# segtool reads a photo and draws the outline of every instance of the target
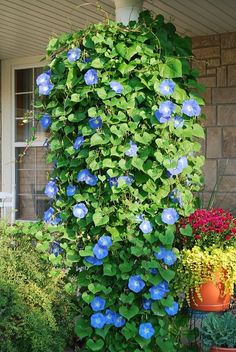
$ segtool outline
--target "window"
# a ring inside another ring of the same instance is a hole
[[[27,220],[35,220],[42,217],[43,213],[48,205],[48,199],[44,194],[44,188],[51,170],[51,165],[46,163],[46,158],[47,150],[45,145],[45,141],[49,133],[41,129],[39,122],[35,119],[34,102],[35,79],[42,71],[41,67],[33,68],[15,69],[14,72],[14,142],[15,166],[15,197],[16,219]],[[31,140],[34,135],[36,140]]]

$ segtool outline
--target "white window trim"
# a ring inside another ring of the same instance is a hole
[[[1,61],[1,93],[2,115],[2,139],[1,143],[2,155],[1,165],[2,185],[2,192],[12,193],[13,197],[13,207],[15,208],[15,191],[16,187],[15,172],[15,150],[16,146],[22,147],[26,146],[26,143],[19,142],[15,142],[15,123],[14,88],[14,73],[16,69],[24,69],[43,66],[47,63],[42,60],[42,56],[32,56],[34,57],[29,57],[9,59],[5,59]],[[32,142],[31,146],[42,146],[43,142],[36,141]],[[15,211],[12,217],[15,222]]]

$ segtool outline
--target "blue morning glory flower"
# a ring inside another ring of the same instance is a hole
[[[151,223],[149,221],[145,220],[143,220],[141,224],[139,226],[140,230],[145,234],[151,233],[153,231],[153,227]]]
[[[194,99],[190,99],[183,102],[182,110],[182,114],[183,113],[188,116],[191,117],[195,116],[199,116],[201,112],[201,109],[198,103]]]
[[[112,246],[113,242],[110,236],[105,236],[105,235],[101,237],[100,237],[98,241],[98,245],[101,247],[110,248]]]
[[[132,141],[130,141],[129,144],[130,144],[130,148],[129,149],[125,151],[125,155],[131,157],[136,156],[137,154],[138,148],[137,144]]]
[[[182,203],[181,197],[179,192],[177,188],[174,188],[172,192],[170,192],[169,196],[170,200],[174,203],[178,203],[178,204]]]
[[[55,181],[49,181],[45,188],[45,192],[44,190],[45,196],[46,194],[49,198],[53,198],[58,192],[58,188]]]
[[[157,285],[151,287],[149,290],[151,297],[152,300],[158,300],[162,299],[165,295],[166,293],[165,289],[161,286],[159,285],[161,284],[157,284]]]
[[[88,212],[88,209],[84,203],[77,203],[73,208],[73,215],[76,217],[81,219],[85,217]]]
[[[108,256],[108,249],[106,247],[102,247],[98,244],[96,244],[93,249],[93,253],[96,258],[99,259],[103,259]]]
[[[40,124],[43,129],[48,129],[50,126],[52,122],[51,119],[50,115],[47,113],[46,113],[41,117],[40,122]]]
[[[90,173],[89,173],[86,178],[85,181],[86,184],[90,186],[95,186],[97,184],[98,180],[97,176],[93,175]]]
[[[135,219],[136,219],[137,222],[142,222],[144,219],[144,214],[141,214],[137,215]]]
[[[63,251],[62,247],[60,246],[59,242],[55,241],[52,244],[50,249],[50,253],[55,255],[55,257],[56,257],[62,253]]]
[[[82,145],[84,142],[84,137],[82,136],[78,136],[75,141],[73,145],[73,147],[75,150],[79,150]]]
[[[145,283],[142,279],[140,275],[134,275],[129,278],[128,286],[130,290],[136,293],[138,293],[145,287]]]
[[[84,58],[83,62],[86,63],[88,63],[92,61],[92,59],[90,58]]]
[[[91,174],[89,170],[87,169],[82,169],[77,175],[77,181],[80,182],[84,182],[88,185],[91,186],[95,186],[97,184],[98,180],[97,176]]]
[[[149,339],[154,335],[155,331],[151,323],[147,322],[148,323],[141,323],[139,327],[139,335],[145,339]]]
[[[176,262],[177,258],[175,254],[170,250],[166,250],[165,254],[163,258],[163,260],[166,265],[171,266]]]
[[[97,71],[94,69],[90,69],[85,73],[84,78],[86,85],[94,85],[98,83],[98,78]]]
[[[159,107],[159,111],[162,116],[165,117],[170,117],[170,115],[174,112],[175,106],[173,102],[169,101],[165,101],[165,102],[160,103]]]
[[[158,252],[154,253],[154,256],[157,258],[155,259],[161,260],[165,257],[166,253],[166,249],[164,247],[160,247],[160,250]]]
[[[174,116],[174,128],[182,128],[184,125],[184,120],[183,118],[178,116]]]
[[[51,74],[47,73],[49,72],[45,72],[41,74],[37,77],[36,82],[36,83],[38,86],[42,85],[46,85],[50,83]]]
[[[168,171],[168,177],[170,177],[180,174],[183,170],[183,169],[177,166],[176,168],[166,170]]]
[[[84,259],[89,263],[95,266],[99,266],[103,265],[103,261],[96,258],[97,257],[90,256],[86,256]]]
[[[182,170],[188,166],[188,161],[186,156],[183,156],[178,159],[178,163],[177,167],[180,168],[182,168]]]
[[[72,48],[74,49],[70,49],[67,53],[67,57],[69,62],[72,63],[76,61],[80,58],[81,52],[82,51],[78,48]]]
[[[89,125],[91,129],[98,129],[102,127],[102,120],[100,116],[96,117],[93,117],[89,119]]]
[[[177,167],[173,169],[168,169],[168,171],[169,171],[171,175],[177,175],[181,173],[182,172],[184,168],[188,166],[188,161],[186,156],[183,156],[179,158],[177,163]]]
[[[160,112],[159,110],[156,110],[154,114],[157,120],[161,123],[165,123],[169,121],[170,120],[170,116],[168,116],[164,117]]]
[[[125,318],[124,318],[118,313],[116,313],[114,321],[114,326],[118,328],[119,328],[125,325],[126,321]]]
[[[179,309],[179,307],[178,303],[174,301],[172,306],[170,307],[166,307],[164,308],[166,312],[169,316],[173,316],[177,314]]]
[[[72,185],[68,185],[66,189],[66,192],[67,196],[73,196],[76,192],[76,186]]]
[[[108,180],[110,187],[114,187],[112,186],[117,187],[118,185],[118,177],[110,177],[112,178],[108,178]]]
[[[168,282],[164,280],[162,281],[158,284],[158,287],[166,292],[166,293],[170,291]]]
[[[142,305],[145,310],[150,310],[151,309],[152,301],[153,300],[147,299],[144,298],[143,300],[143,304]]]
[[[179,217],[178,213],[177,212],[174,208],[168,208],[164,209],[162,213],[161,218],[163,222],[169,225],[172,225],[178,221]]]
[[[167,96],[173,94],[175,88],[175,84],[172,80],[166,79],[162,81],[159,87],[160,91],[162,95]]]
[[[150,268],[150,272],[152,275],[156,275],[158,272],[156,268],[152,268],[151,270]]]
[[[51,219],[49,223],[54,226],[59,224],[62,220],[60,214],[57,215],[57,216]]]
[[[111,310],[109,309],[107,309],[106,312],[105,316],[106,320],[106,324],[109,325],[113,325],[115,321],[116,317],[117,319],[117,314]]]
[[[79,171],[77,175],[77,181],[80,182],[84,182],[89,175],[90,175],[90,173],[88,169],[84,169],[80,171]]]
[[[131,184],[135,181],[134,180],[132,176],[120,176],[118,179],[118,185],[119,183],[119,182],[123,180],[124,181],[126,185],[133,185]]]
[[[123,87],[120,83],[115,81],[111,81],[110,84],[109,84],[112,90],[119,94],[122,93],[123,89]]]
[[[91,325],[93,328],[102,329],[106,323],[106,319],[104,315],[101,313],[96,313],[92,315],[90,319]]]
[[[100,311],[104,309],[106,304],[106,300],[102,298],[98,297],[95,297],[91,302],[90,304],[93,311],[98,312],[96,311]]]
[[[49,223],[55,211],[51,206],[49,209],[44,212],[44,222],[48,223],[48,221]]]
[[[45,96],[49,95],[54,86],[53,84],[49,82],[50,83],[44,84],[39,85],[39,95],[47,95]]]

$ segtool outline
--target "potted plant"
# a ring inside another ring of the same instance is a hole
[[[214,313],[209,313],[203,321],[200,331],[203,347],[203,352],[236,352],[236,317],[230,312],[226,312],[221,315]]]
[[[236,224],[235,220],[230,213],[222,209],[217,208],[213,208],[208,210],[200,209],[197,210],[187,218],[182,219],[179,224],[178,231],[178,246],[181,248],[179,265],[177,271],[176,289],[180,293],[184,292],[188,303],[192,309],[204,311],[222,311],[228,309],[236,278],[235,266],[236,264],[236,249],[235,245],[236,237]]]

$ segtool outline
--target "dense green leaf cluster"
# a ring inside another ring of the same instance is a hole
[[[142,298],[149,298],[148,288],[165,279],[171,286],[176,272],[156,259],[153,254],[162,245],[171,250],[175,236],[175,225],[165,225],[161,220],[161,212],[167,207],[175,208],[180,215],[188,216],[194,209],[194,192],[199,190],[201,185],[201,169],[204,159],[197,154],[201,148],[195,137],[203,137],[204,133],[196,118],[185,117],[184,128],[175,128],[172,120],[163,124],[157,121],[154,114],[160,103],[167,99],[160,94],[159,86],[163,79],[172,79],[176,85],[175,90],[170,99],[175,103],[175,113],[182,116],[181,107],[185,100],[194,98],[201,106],[204,102],[196,93],[196,73],[190,68],[191,44],[190,38],[180,38],[172,24],[165,23],[161,15],[154,19],[147,13],[142,13],[139,23],[132,23],[127,27],[111,21],[91,26],[84,30],[54,38],[49,43],[47,52],[50,59],[51,80],[54,86],[49,98],[43,98],[35,105],[52,116],[49,162],[57,162],[53,175],[60,190],[53,204],[55,210],[61,217],[66,229],[59,240],[65,254],[55,257],[51,254],[51,260],[59,266],[60,262],[69,267],[77,268],[78,288],[80,295],[80,316],[75,330],[84,343],[82,351],[157,351],[170,352],[180,350],[170,333],[171,318],[167,316],[164,308],[172,305],[176,293],[172,291],[167,297],[153,303],[150,312],[142,309]],[[106,299],[106,307],[120,313],[128,321],[121,330],[107,325],[102,329],[91,329],[90,318],[93,312],[89,304],[96,295]],[[92,266],[83,258],[93,255],[93,246],[103,234],[112,235],[113,244],[102,266]],[[128,280],[131,275],[141,275],[147,286],[142,293],[136,294],[127,289]],[[86,168],[99,179],[97,185],[92,187],[76,181],[78,172]],[[150,321],[155,328],[155,337],[150,340],[142,339],[138,333],[139,323]],[[141,212],[154,225],[154,231],[145,235],[139,230],[136,218]],[[176,167],[178,159],[183,156],[187,157],[188,165],[179,176],[168,177],[167,169]],[[81,202],[87,205],[88,213],[82,220],[74,217],[72,211],[75,204]],[[98,73],[98,85],[86,85],[83,75],[92,67]],[[134,180],[131,186],[122,182],[116,187],[110,187],[109,178],[117,177],[130,175]],[[81,49],[81,58],[73,63],[67,60],[67,51],[74,47]],[[138,146],[138,155],[130,158],[124,155],[132,139]],[[102,119],[102,128],[94,131],[88,124],[89,118],[98,116]],[[170,200],[169,195],[175,187],[181,195],[182,207]],[[122,84],[123,92],[119,95],[108,86],[112,80]],[[83,135],[85,140],[79,151],[72,148],[77,135]],[[66,188],[70,183],[77,186],[77,193],[72,197],[66,196]],[[49,247],[50,240],[42,238],[41,246]],[[157,269],[157,275],[150,274],[150,269]]]
[[[205,351],[209,351],[211,347],[216,346],[214,347],[236,348],[236,333],[235,335],[236,327],[236,320],[235,316],[231,312],[227,312],[221,315],[215,313],[211,313],[206,316],[203,321],[201,329],[201,334],[204,350]]]
[[[66,347],[71,342],[73,334],[73,318],[76,313],[77,308],[73,298],[65,292],[61,273],[53,276],[50,275],[51,265],[41,259],[41,255],[36,251],[35,247],[36,243],[33,245],[32,241],[35,228],[26,224],[22,226],[7,227],[5,224],[1,224],[0,231],[0,244],[1,248],[0,257],[0,348],[1,352],[64,352]]]

